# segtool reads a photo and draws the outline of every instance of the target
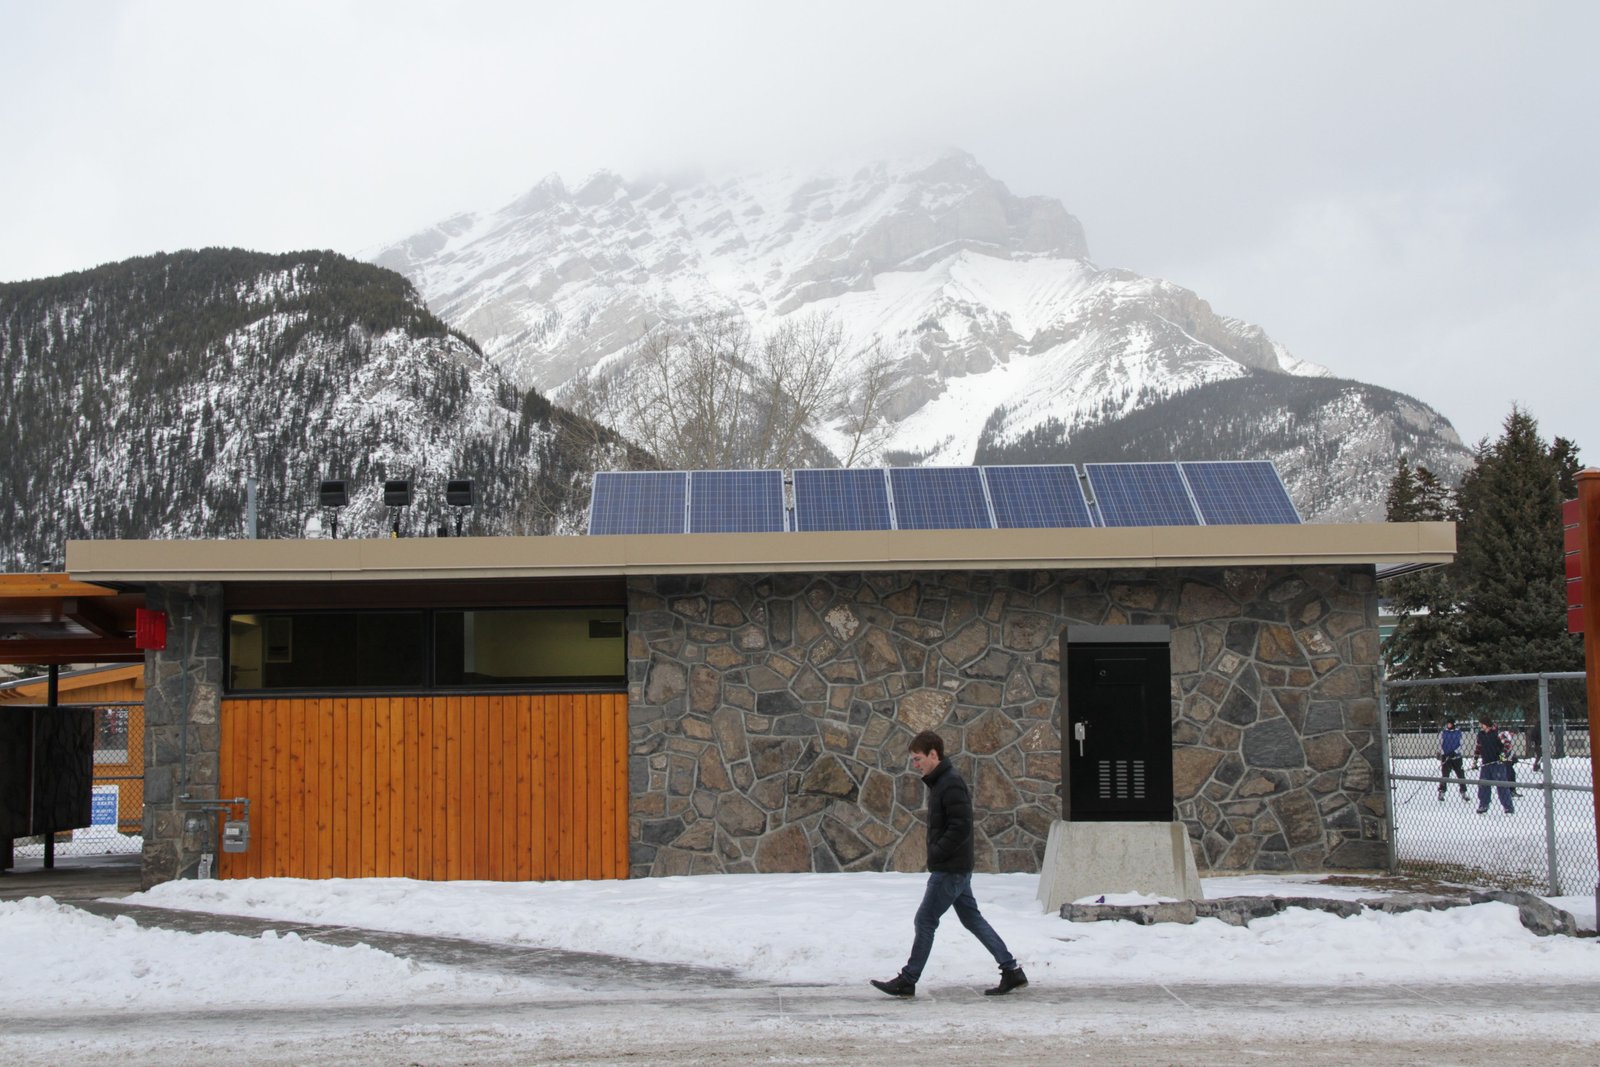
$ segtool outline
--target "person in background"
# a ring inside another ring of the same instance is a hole
[[[1509,764],[1505,761],[1508,754],[1501,736],[1488,716],[1480,718],[1480,728],[1476,738],[1475,760],[1474,767],[1485,782],[1478,787],[1477,813],[1481,815],[1488,811],[1491,787],[1488,782],[1508,782]],[[1507,784],[1494,787],[1502,807],[1507,814],[1514,814],[1511,791]]]
[[[1457,777],[1460,796],[1464,799],[1468,796],[1464,783],[1463,756],[1461,748],[1463,738],[1452,717],[1445,720],[1444,728],[1439,735],[1437,756],[1440,762],[1440,781],[1438,791],[1438,800],[1443,801],[1446,792],[1448,776],[1452,773]]]
[[[1533,721],[1526,727],[1525,735],[1527,748],[1532,761],[1531,768],[1534,772],[1539,772],[1542,760],[1542,732],[1539,722]]]
[[[1517,759],[1515,755],[1517,732],[1507,727],[1498,730],[1503,749],[1502,761],[1506,768],[1506,776],[1511,785],[1511,796],[1515,798],[1522,796],[1516,786],[1517,780],[1515,766]]]
[[[999,985],[984,992],[990,996],[1005,995],[1029,984],[1023,969],[981,913],[970,888],[975,862],[973,805],[967,784],[945,756],[944,742],[935,732],[921,731],[909,742],[910,761],[928,790],[927,863],[929,873],[924,896],[914,918],[915,935],[908,962],[895,977],[887,980],[871,980],[871,985],[889,996],[912,997],[930,953],[941,916],[952,907],[963,926],[976,937],[1000,967]]]

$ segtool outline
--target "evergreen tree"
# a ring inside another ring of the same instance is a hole
[[[1402,455],[1398,460],[1397,467],[1386,494],[1386,522],[1410,522],[1419,520],[1419,493],[1416,473],[1409,463],[1408,457]]]
[[[1422,678],[1452,675],[1461,620],[1450,568],[1434,568],[1388,579],[1382,589],[1399,621],[1382,650],[1386,672],[1392,678]],[[1386,517],[1391,522],[1447,521],[1455,517],[1451,491],[1424,465],[1411,466],[1406,456],[1401,457],[1388,491]]]
[[[1534,418],[1514,406],[1497,441],[1479,444],[1477,466],[1466,475],[1460,488],[1457,573],[1461,606],[1460,642],[1451,674],[1466,675],[1582,670],[1584,653],[1576,636],[1567,633],[1560,506],[1562,459],[1540,439]],[[1575,463],[1575,450],[1565,443]]]
[[[1552,447],[1552,455],[1558,467],[1559,491],[1563,501],[1577,498],[1577,487],[1576,476],[1582,468],[1578,448],[1571,440],[1557,436]]]

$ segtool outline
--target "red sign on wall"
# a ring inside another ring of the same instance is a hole
[[[165,612],[140,608],[135,610],[135,648],[142,650],[158,651],[165,650],[167,642],[167,617]]]
[[[1562,506],[1567,597],[1568,632],[1581,634],[1584,630],[1583,611],[1583,584],[1581,568],[1579,515],[1578,500],[1566,500]]]

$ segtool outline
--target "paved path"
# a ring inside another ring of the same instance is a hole
[[[142,927],[155,927],[191,933],[222,932],[258,939],[265,931],[298,935],[301,939],[348,947],[360,944],[423,963],[457,967],[546,982],[572,982],[575,988],[612,988],[620,991],[741,989],[749,985],[726,970],[645,961],[598,954],[512,944],[399,933],[344,926],[317,925],[171,909],[106,900],[73,902],[75,907],[105,917],[129,916]]]

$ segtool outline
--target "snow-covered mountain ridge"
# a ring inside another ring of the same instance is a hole
[[[348,478],[353,496],[339,523],[344,535],[376,536],[388,529],[380,485],[387,478],[412,478],[417,500],[403,518],[410,533],[431,532],[450,518],[442,498],[446,478],[474,478],[483,502],[471,519],[477,532],[551,532],[588,502],[581,473],[567,457],[584,450],[566,447],[573,423],[538,394],[510,383],[470,340],[452,333],[422,305],[408,281],[391,272],[326,252],[268,255],[226,248],[145,257],[36,282],[0,284],[0,363],[9,401],[0,410],[0,570],[59,569],[65,538],[244,536],[247,476],[259,480],[259,535],[300,538],[323,531],[316,485],[321,478]]]
[[[722,180],[626,180],[603,171],[572,190],[554,176],[495,212],[460,215],[373,254],[375,261],[410,277],[435,313],[481,343],[485,354],[514,378],[560,396],[579,371],[625,362],[646,326],[720,312],[742,316],[760,334],[797,315],[826,314],[839,323],[854,351],[876,346],[893,364],[892,384],[882,410],[892,425],[876,461],[971,464],[981,444],[1004,446],[1049,425],[1066,438],[1210,383],[1259,376],[1327,377],[1328,369],[1298,360],[1257,326],[1217,313],[1198,295],[1173,283],[1093,264],[1081,224],[1056,200],[1015,196],[963,152],[820,173],[758,173]],[[1367,469],[1312,470],[1317,485],[1290,484],[1308,518],[1380,518],[1382,493]],[[1469,456],[1446,421],[1419,403],[1433,426],[1416,458],[1450,479],[1468,466]],[[831,445],[830,426],[816,426],[819,439]]]

